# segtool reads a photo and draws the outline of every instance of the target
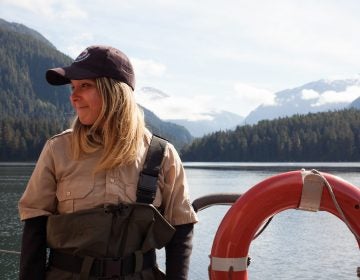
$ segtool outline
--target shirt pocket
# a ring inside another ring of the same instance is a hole
[[[93,191],[94,187],[94,179],[92,176],[86,177],[73,179],[65,179],[58,183],[56,194],[58,201],[58,209],[59,213],[70,213],[75,211],[74,206],[74,201],[77,200],[79,201],[84,200],[84,202],[89,194]]]

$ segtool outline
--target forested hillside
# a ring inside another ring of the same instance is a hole
[[[72,59],[60,53],[55,49],[49,45],[30,35],[14,32],[5,28],[0,26],[0,88],[1,92],[0,97],[0,117],[6,117],[13,116],[18,118],[23,117],[53,117],[57,118],[59,112],[65,113],[73,111],[68,101],[69,90],[64,87],[52,87],[45,82],[45,71],[49,68],[70,63]]]
[[[167,139],[179,149],[192,141],[193,137],[190,133],[185,127],[169,122],[163,121],[152,112],[141,106],[140,107],[144,113],[145,118],[147,127],[155,134],[163,137]]]
[[[0,27],[0,161],[32,160],[37,158],[46,139],[55,133],[68,126],[69,117],[72,113],[72,109],[68,101],[69,90],[64,87],[50,87],[46,82],[44,76],[46,69],[59,65],[64,65],[70,62],[70,58],[60,53],[43,39],[41,40],[30,32],[26,32],[26,27],[17,25],[15,30],[10,29],[11,25],[2,21]]]
[[[31,161],[36,160],[47,138],[59,132],[68,127],[73,113],[69,100],[69,87],[64,86],[56,87],[48,85],[45,79],[45,71],[50,68],[71,64],[72,59],[58,51],[55,47],[37,32],[18,23],[9,23],[0,19],[0,161]],[[144,108],[146,122],[148,127],[154,132],[168,139],[179,149],[191,141],[192,137],[188,131],[180,126],[162,121],[149,111]]]
[[[262,121],[255,125],[238,126],[234,131],[224,131],[213,133],[203,138],[197,139],[189,146],[182,151],[182,158],[186,161],[227,161],[234,162],[238,161],[245,162],[255,161],[258,162],[301,161],[360,161],[360,111],[355,109],[349,109],[340,111],[321,113],[313,113],[306,115],[297,115],[270,121]]]

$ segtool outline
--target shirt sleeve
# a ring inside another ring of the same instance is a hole
[[[24,220],[35,217],[42,216],[48,216],[56,212],[56,183],[54,159],[53,159],[50,141],[47,141],[41,153],[25,190],[18,204],[20,219]]]
[[[195,212],[190,202],[187,179],[183,165],[179,156],[172,144],[168,144],[165,152],[163,165],[160,174],[160,188],[162,188],[162,197],[163,195],[162,208],[164,211],[163,216],[173,225],[178,225],[192,223],[196,223],[198,220]]]

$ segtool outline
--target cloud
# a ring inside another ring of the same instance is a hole
[[[254,109],[261,104],[265,105],[269,105],[274,104],[275,96],[272,92],[268,90],[255,87],[254,86],[238,82],[234,86],[235,93],[232,97],[232,103],[238,107],[242,113],[241,115],[247,115],[250,111]]]
[[[94,40],[94,36],[92,33],[88,32],[83,32],[72,37],[71,44],[72,45],[68,45],[64,51],[65,53],[75,59],[84,49],[90,45],[91,45]]]
[[[81,8],[81,6],[77,6],[74,2],[58,0],[50,0],[46,1],[40,0],[19,0],[15,1],[9,0],[3,0],[3,3],[26,10],[30,11],[36,15],[44,17],[48,19],[62,20],[81,19],[87,19],[87,14],[84,9]]]
[[[323,93],[319,96],[318,101],[312,106],[319,106],[331,103],[347,102],[351,102],[355,100],[356,98],[360,97],[360,86],[348,86],[345,91],[341,92],[331,91],[327,91]]]
[[[223,93],[208,95],[210,94],[194,94],[190,97],[186,96],[174,96],[167,93],[165,98],[160,98],[148,91],[140,90],[136,91],[137,102],[146,108],[152,111],[162,119],[177,119],[200,120],[210,120],[213,118],[211,114],[215,112],[225,111],[232,112],[241,116],[245,116],[248,114],[260,104],[274,104],[274,94],[267,90],[258,88],[242,83],[235,83],[233,90],[228,91],[224,89]]]
[[[151,59],[146,59],[132,58],[130,59],[132,63],[137,77],[161,77],[165,75],[167,69],[165,65],[161,63],[155,61]]]
[[[136,99],[139,104],[148,109],[154,113],[162,119],[177,119],[200,120],[208,120],[213,118],[207,114],[212,110],[209,104],[212,104],[212,97],[208,96],[194,96],[190,99],[187,97],[178,97],[166,95],[166,97],[160,99],[158,95],[154,96],[155,95],[148,91],[138,90],[135,94]]]
[[[320,96],[320,94],[314,90],[310,89],[311,90],[305,89],[303,91],[302,89],[301,96],[303,100],[305,100],[318,99]]]

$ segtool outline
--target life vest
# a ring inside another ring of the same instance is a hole
[[[51,250],[49,261],[49,265],[61,270],[70,274],[77,274],[81,279],[102,279],[107,277],[117,279],[142,279],[146,273],[150,274],[156,264],[155,250],[164,247],[171,239],[175,231],[174,227],[168,223],[158,210],[152,204],[156,194],[158,174],[163,157],[166,141],[153,135],[146,157],[142,172],[139,177],[136,203],[113,205],[105,207],[90,209],[67,214],[53,215],[48,218],[47,227],[47,242]],[[55,270],[53,277],[50,268],[47,279],[62,279]],[[146,279],[161,279],[155,276],[146,276]],[[143,272],[147,269],[151,272]]]
[[[229,279],[248,280],[247,270],[249,247],[256,233],[266,220],[276,214],[287,209],[296,209],[312,211],[327,211],[344,221],[354,235],[360,248],[360,188],[354,186],[338,177],[329,174],[303,170],[283,173],[269,178],[259,183],[243,194],[227,212],[220,224],[213,242],[210,259],[209,274],[210,279],[222,280]]]

